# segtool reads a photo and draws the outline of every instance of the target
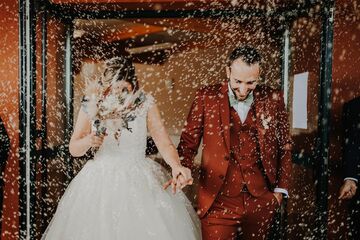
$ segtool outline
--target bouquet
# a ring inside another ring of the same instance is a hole
[[[141,90],[130,92],[125,88],[121,90],[118,94],[111,93],[111,85],[106,88],[105,89],[99,80],[86,81],[86,82],[84,103],[86,101],[87,111],[93,122],[92,126],[98,135],[105,134],[106,131],[105,120],[114,120],[121,121],[120,128],[115,130],[115,138],[118,140],[122,129],[126,129],[132,133],[132,129],[129,127],[129,123],[135,120],[137,116],[137,112],[136,110],[142,106],[146,99],[145,93]]]

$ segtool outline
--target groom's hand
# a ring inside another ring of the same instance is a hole
[[[182,186],[191,185],[193,183],[193,179],[191,174],[191,170],[188,168],[182,166],[175,170],[175,174],[173,174],[173,176],[177,182],[178,185]]]
[[[283,197],[282,193],[276,192],[273,193],[273,194],[275,197],[279,205],[281,205],[283,198]]]
[[[177,189],[177,181],[173,179],[170,179],[170,180],[166,182],[163,186],[164,190],[165,190],[170,186],[171,186],[173,194],[175,194]]]
[[[350,199],[356,194],[357,188],[356,182],[350,179],[346,179],[348,180],[345,180],[343,185],[341,186],[339,195],[339,199]]]
[[[165,191],[169,186],[172,186],[172,192],[175,194],[178,188],[183,189],[185,186],[190,185],[191,185],[193,180],[191,180],[185,181],[185,178],[181,175],[177,178],[176,182],[174,179],[171,179],[164,184],[163,187]]]
[[[181,189],[188,185],[192,185],[193,181],[193,178],[192,178],[190,169],[182,166],[180,167],[174,168],[172,171],[173,178],[164,184],[163,187],[166,190],[171,184],[173,193],[175,194],[177,189]]]
[[[192,179],[186,180],[184,176],[180,174],[181,175],[178,175],[176,183],[176,186],[179,186],[177,187],[183,189],[185,186],[190,185],[191,185],[193,181]]]
[[[173,179],[168,180],[163,186],[163,189],[166,190],[171,184],[172,186]]]

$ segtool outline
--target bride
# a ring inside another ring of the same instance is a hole
[[[106,61],[104,70],[93,92],[85,93],[86,97],[82,104],[69,146],[70,153],[76,157],[84,155],[90,148],[97,150],[93,159],[89,160],[69,185],[59,203],[55,214],[42,238],[48,240],[86,240],[114,240],[118,239],[127,240],[147,239],[162,240],[196,240],[201,239],[200,224],[196,214],[189,201],[182,192],[176,190],[192,183],[190,170],[181,165],[177,152],[164,127],[157,107],[152,96],[139,89],[131,60],[126,57],[117,57]],[[145,157],[147,131],[149,132],[164,159],[170,166],[172,170],[172,190],[165,190],[163,184],[169,180],[169,176],[159,164]]]

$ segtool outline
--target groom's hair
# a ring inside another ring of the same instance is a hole
[[[240,59],[246,63],[246,64],[250,65],[261,62],[261,56],[259,52],[254,48],[250,46],[244,45],[246,46],[241,46],[234,49],[230,54],[227,60],[227,66],[230,67],[231,65],[235,60]]]

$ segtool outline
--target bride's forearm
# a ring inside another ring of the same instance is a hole
[[[180,189],[186,186],[186,185],[190,185],[193,183],[193,179],[191,175],[191,170],[181,165],[179,156],[175,147],[169,138],[166,138],[158,147],[159,151],[163,157],[167,164],[169,164],[172,169],[172,178],[171,183],[173,186],[174,191],[176,189],[176,185],[180,187]]]
[[[91,146],[88,134],[87,136],[84,137],[79,139],[71,139],[69,145],[69,150],[71,155],[75,157],[80,157],[82,156],[89,150]]]
[[[180,159],[177,151],[166,130],[164,125],[161,120],[160,113],[156,105],[155,105],[148,111],[148,127],[150,134],[154,141],[160,153],[167,164],[173,169],[177,167],[181,167]]]
[[[173,169],[177,167],[182,167],[179,156],[175,147],[172,143],[168,143],[166,144],[160,144],[160,146],[158,146],[159,151],[163,158],[166,163]]]

